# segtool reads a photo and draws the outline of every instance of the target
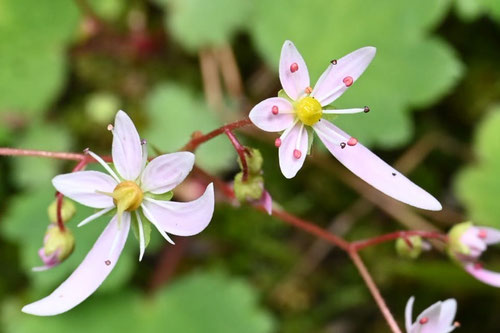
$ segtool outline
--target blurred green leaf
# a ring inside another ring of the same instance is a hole
[[[252,9],[252,2],[244,0],[213,0],[209,1],[199,0],[156,0],[157,3],[164,6],[168,14],[165,18],[166,29],[170,31],[179,43],[189,51],[194,52],[201,48],[208,46],[220,45],[229,42],[234,33],[244,25]]]
[[[500,179],[498,175],[500,168],[500,106],[495,106],[478,127],[474,143],[474,148],[478,158],[477,162],[463,169],[458,175],[455,182],[457,195],[463,202],[468,210],[468,214],[472,221],[476,223],[500,227],[500,213],[498,199],[500,196]]]
[[[127,2],[120,0],[108,0],[104,1],[100,0],[90,0],[89,3],[95,11],[98,16],[105,19],[110,20],[114,20],[118,18],[124,11],[126,7]]]
[[[2,310],[7,333],[28,333],[37,332],[40,327],[50,333],[81,332],[130,332],[153,333],[165,331],[189,333],[209,332],[226,333],[267,333],[272,331],[273,323],[271,316],[258,307],[255,290],[246,283],[221,273],[194,273],[161,290],[152,298],[141,298],[137,292],[128,291],[120,292],[104,297],[93,297],[73,310],[54,318],[35,317],[20,313],[20,302],[10,301]]]
[[[33,0],[0,0],[0,111],[28,113],[32,115],[43,111],[55,98],[63,86],[66,68],[65,53],[64,48],[74,34],[78,23],[78,11],[73,1],[56,0],[45,2]]]
[[[455,3],[455,8],[459,16],[464,20],[469,21],[477,18],[481,15],[487,15],[494,19],[500,24],[500,1],[496,0],[457,0]]]
[[[19,157],[14,159],[14,175],[18,185],[27,188],[34,188],[45,184],[57,174],[63,161],[53,159],[34,157]],[[71,146],[71,137],[64,127],[59,126],[55,124],[47,124],[34,124],[27,130],[26,135],[17,141],[17,148],[32,149],[37,149],[55,151],[68,151]]]
[[[313,84],[332,59],[338,58],[361,47],[371,45],[377,47],[377,55],[361,79],[334,104],[339,108],[369,105],[372,110],[369,114],[345,116],[335,122],[345,130],[368,144],[374,143],[387,147],[399,145],[407,141],[412,135],[412,125],[409,113],[411,107],[425,107],[436,101],[451,89],[461,76],[463,67],[448,44],[435,37],[429,37],[429,31],[442,20],[448,9],[449,0],[428,0],[407,2],[387,0],[374,2],[355,0],[347,2],[339,0],[313,1],[287,0],[270,1],[258,0],[255,19],[250,26],[250,31],[258,49],[270,67],[277,72],[281,47],[286,38],[292,40],[304,57],[308,66]]]
[[[213,130],[222,125],[213,111],[206,106],[203,100],[184,87],[170,83],[165,83],[156,87],[149,95],[147,101],[147,108],[151,118],[149,128],[144,135],[153,146],[157,146],[164,151],[174,151],[179,149],[189,141],[193,132],[198,131],[207,132]],[[196,151],[196,163],[208,170],[216,172],[229,167],[235,163],[236,155],[230,143],[223,135],[200,146]]]
[[[42,247],[44,234],[49,223],[49,219],[47,215],[47,208],[53,200],[55,191],[50,185],[50,180],[46,178],[46,183],[35,190],[19,195],[11,199],[8,209],[0,225],[0,231],[4,237],[19,244],[21,265],[32,282],[33,296],[43,296],[64,281],[69,275],[80,263],[88,252],[110,218],[109,216],[103,217],[81,228],[77,228],[76,224],[92,213],[91,209],[77,205],[77,213],[67,226],[72,229],[76,239],[75,251],[67,260],[57,267],[47,271],[39,272],[32,272],[31,268],[43,265],[37,253],[38,249]],[[99,290],[113,289],[122,285],[129,277],[133,270],[138,246],[131,237],[115,269]]]

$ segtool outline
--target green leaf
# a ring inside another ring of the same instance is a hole
[[[42,326],[46,332],[57,333],[65,333],[69,331],[76,333],[139,332],[143,333],[172,332],[194,333],[205,332],[230,333],[271,333],[273,328],[273,321],[269,313],[264,311],[257,306],[256,292],[245,282],[220,273],[200,273],[192,274],[175,282],[151,297],[142,296],[136,291],[125,290],[103,297],[93,296],[73,310],[53,318],[31,316],[24,314],[20,311],[22,304],[14,299],[9,301],[3,306],[2,315],[6,331],[10,333],[28,333],[37,332]]]
[[[464,20],[469,21],[477,18],[482,15],[487,15],[494,19],[500,24],[500,2],[496,0],[457,0],[455,3],[455,8],[459,16]]]
[[[46,183],[34,190],[15,196],[10,200],[7,212],[2,218],[0,229],[2,236],[19,245],[21,266],[30,279],[34,297],[44,296],[65,280],[74,269],[78,266],[99,236],[110,219],[109,215],[102,217],[80,228],[75,227],[77,223],[94,212],[90,209],[77,205],[77,212],[75,217],[66,224],[72,231],[75,237],[76,244],[74,253],[62,264],[50,270],[42,272],[31,272],[32,267],[41,266],[42,262],[38,256],[38,249],[42,247],[44,234],[49,223],[49,219],[47,215],[47,208],[54,199],[54,189],[50,184],[50,180],[46,178]],[[116,288],[124,284],[130,276],[136,262],[137,245],[128,244],[122,254],[120,260],[109,277],[104,283],[99,292]]]
[[[270,66],[277,72],[281,47],[286,38],[292,40],[306,60],[313,85],[332,59],[339,58],[361,47],[371,45],[377,47],[377,56],[362,76],[334,105],[339,108],[370,106],[372,113],[339,117],[337,124],[365,144],[377,144],[387,147],[403,144],[411,137],[413,128],[409,114],[412,107],[424,107],[436,102],[456,84],[462,73],[462,65],[449,45],[436,37],[429,37],[431,31],[443,18],[449,6],[449,0],[398,1],[386,0],[371,2],[356,0],[346,2],[341,0],[321,1],[280,0],[272,1],[260,0],[256,2],[256,14],[250,32],[258,50]],[[280,16],[278,29],[276,12]]]
[[[252,8],[252,2],[245,0],[213,0],[209,1],[199,0],[155,0],[166,9],[165,26],[173,35],[176,40],[184,47],[191,52],[195,52],[200,48],[228,43],[235,32],[244,26],[248,18]]]
[[[143,228],[145,240],[145,245],[146,249],[149,244],[151,237],[151,231],[152,229],[151,224],[148,219],[147,220],[141,212],[138,213],[141,215],[141,220]],[[132,214],[132,229],[135,237],[138,242],[140,242],[139,226],[138,221],[135,215],[136,214]]]
[[[498,208],[498,199],[500,196],[500,179],[497,174],[500,169],[500,106],[495,106],[478,127],[474,143],[474,149],[478,158],[477,162],[464,168],[458,175],[455,182],[456,193],[467,208],[469,217],[474,223],[500,227],[500,211]]]
[[[78,12],[74,2],[63,0],[44,2],[33,0],[1,0],[0,6],[0,110],[15,112],[28,112],[32,114],[43,110],[52,102],[62,87],[64,81],[66,68],[64,47],[71,39],[78,25]]]
[[[52,124],[41,124],[35,123],[30,127],[22,138],[17,141],[17,148],[34,149],[57,151],[67,151],[70,149],[72,140],[68,132],[63,127]],[[57,174],[63,161],[52,159],[36,157],[19,157],[14,159],[14,176],[18,184],[27,188],[33,188],[38,187],[46,183]]]
[[[150,142],[164,151],[175,151],[179,149],[189,141],[193,132],[198,131],[207,132],[216,129],[222,125],[213,110],[209,109],[201,98],[195,95],[187,89],[181,86],[170,83],[163,83],[155,88],[147,98],[147,107],[150,117],[150,126],[144,136]],[[222,135],[200,146],[196,151],[196,163],[202,167],[213,172],[225,169],[233,165],[236,157],[234,150],[227,138]]]

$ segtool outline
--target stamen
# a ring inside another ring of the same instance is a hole
[[[146,207],[144,204],[141,204],[142,209],[146,216],[155,226],[160,233],[167,241],[173,245],[175,245],[175,244],[171,238],[168,235],[160,226],[154,217]],[[147,200],[151,202],[156,202],[148,198],[145,198],[145,200]]]
[[[276,138],[275,141],[275,147],[279,148],[281,146],[282,142],[280,138]]]
[[[338,60],[334,59],[330,61],[332,65],[337,65],[337,61]]]
[[[358,142],[358,141],[355,137],[351,137],[348,141],[347,144],[350,146],[355,146]]]
[[[453,323],[453,326],[457,328],[461,327],[461,326],[460,322],[456,321]]]
[[[296,159],[300,159],[302,155],[302,152],[299,150],[301,142],[303,130],[304,130],[304,124],[301,124],[297,138],[297,139],[294,151],[293,150],[293,155]]]
[[[487,234],[486,230],[482,229],[481,229],[478,234],[478,237],[482,239],[486,239],[487,238]]]
[[[299,67],[297,63],[292,63],[290,66],[290,71],[293,73],[297,71],[298,71]]]
[[[103,263],[106,263],[104,264],[108,266],[111,265],[111,261],[109,260],[107,260]]]
[[[353,78],[350,76],[348,76],[343,79],[343,83],[348,87],[350,87],[353,83]]]
[[[300,159],[302,155],[301,151],[297,149],[295,149],[293,153],[293,154],[296,159]]]
[[[275,105],[273,106],[272,107],[272,114],[277,115],[279,112],[279,110],[277,106]]]
[[[426,324],[427,322],[428,324],[429,319],[428,317],[424,317],[420,319],[419,323],[422,325]]]
[[[314,126],[314,130],[319,134],[323,135],[325,137],[329,138],[332,144],[337,144],[341,146],[342,149],[342,143],[344,143],[344,140],[346,140],[346,138],[335,131],[331,130],[327,131],[321,130],[318,126]],[[322,121],[321,119],[320,122]]]
[[[115,127],[111,124],[109,124],[108,123],[107,128],[108,131],[112,131],[114,128]]]
[[[142,261],[143,256],[145,252],[145,241],[143,225],[140,215],[138,211],[136,211],[136,217],[138,222],[139,236],[139,242],[140,248],[139,261]]]
[[[366,107],[364,108],[359,108],[341,109],[327,110],[323,110],[323,113],[328,114],[352,114],[364,112],[366,113]]]
[[[100,164],[104,167],[107,172],[119,183],[120,183],[120,179],[119,178],[116,174],[103,159],[96,154],[91,151],[87,148],[86,151],[86,153],[90,155],[93,158]]]
[[[311,94],[312,90],[312,87],[309,86],[305,88],[306,95],[307,94]]]
[[[86,218],[77,225],[77,227],[80,227],[96,219],[112,210],[115,207],[108,207],[110,208],[103,209],[96,213]]]
[[[370,108],[367,106],[364,107],[364,112],[366,113],[370,112]]]
[[[148,153],[147,144],[147,140],[143,139],[141,140],[142,150],[142,169],[143,171],[147,163]]]
[[[290,127],[287,128],[278,139],[275,140],[275,146],[278,147],[280,147],[283,141],[287,137],[291,130],[292,130],[299,120],[298,118],[297,118]],[[279,142],[279,146],[276,144]],[[279,141],[278,140],[279,138]]]

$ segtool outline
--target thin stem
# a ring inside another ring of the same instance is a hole
[[[61,232],[64,232],[66,228],[65,227],[64,222],[62,218],[62,207],[63,199],[64,197],[62,193],[58,192],[56,192],[56,210],[57,224]]]
[[[71,153],[63,152],[56,152],[36,150],[22,149],[2,147],[0,150],[0,155],[7,156],[28,156],[49,158],[67,160],[72,160],[79,161],[86,158],[84,154]]]
[[[183,147],[180,150],[194,151],[198,146],[224,133],[225,133],[226,129],[231,131],[232,130],[246,126],[251,124],[250,118],[246,118],[227,124],[212,131],[204,135],[193,135],[193,138]]]
[[[241,162],[242,170],[243,174],[242,179],[243,182],[246,182],[248,178],[248,172],[249,174],[247,160],[246,158],[247,150],[244,146],[243,147],[235,135],[228,129],[226,129],[225,132],[231,143],[235,149],[238,155]]]
[[[428,231],[397,231],[391,233],[382,235],[367,239],[351,242],[350,247],[352,251],[358,251],[371,246],[390,241],[400,238],[406,239],[412,236],[418,236],[429,239],[437,239],[447,243],[448,237],[444,234],[438,232]]]
[[[356,251],[352,250],[347,252],[350,256],[357,269],[371,293],[374,299],[387,322],[390,328],[393,333],[402,333],[398,325],[389,309],[386,304],[376,285],[366,267]]]

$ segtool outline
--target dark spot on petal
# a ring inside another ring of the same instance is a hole
[[[106,260],[104,263],[108,266],[112,263],[111,262],[110,260]]]
[[[392,173],[393,176],[396,176],[396,173]]]

